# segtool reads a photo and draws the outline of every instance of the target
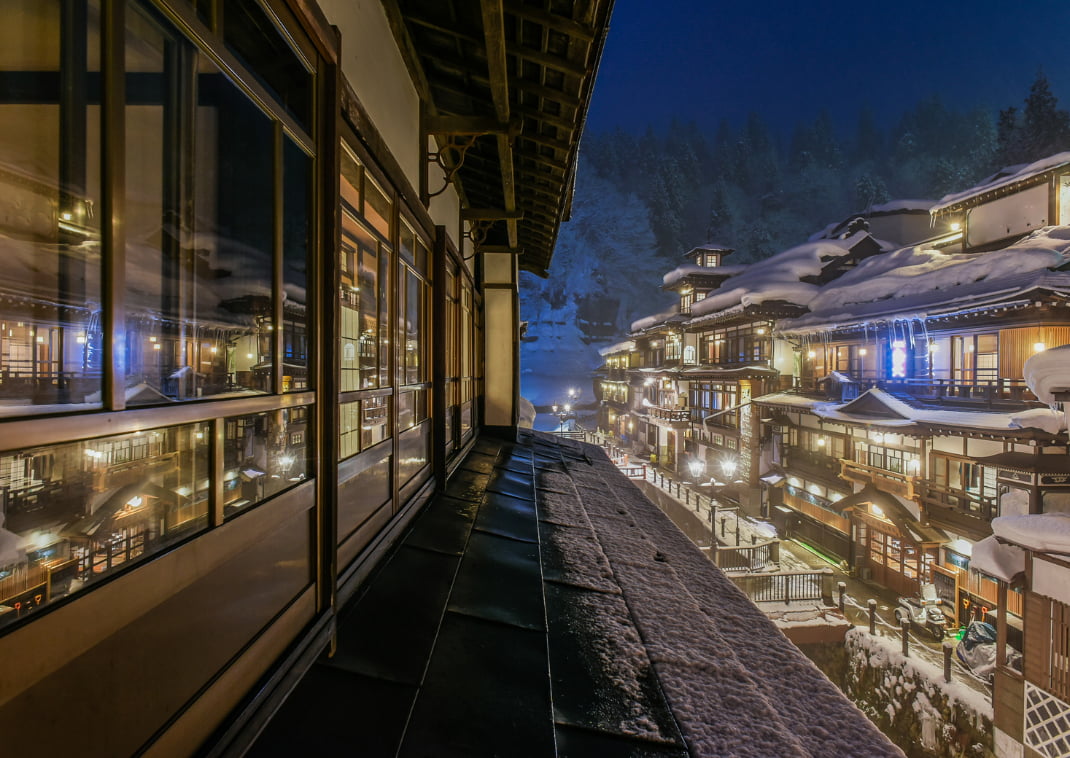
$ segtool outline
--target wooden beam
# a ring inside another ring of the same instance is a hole
[[[503,0],[481,0],[481,4],[488,69],[495,111],[500,121],[510,122],[509,80],[504,22]],[[497,134],[497,143],[501,173],[503,200],[506,212],[511,213],[516,212],[516,189],[513,148],[514,137],[507,134]],[[508,240],[510,247],[518,247],[517,219],[507,219]]]
[[[515,89],[530,93],[546,100],[550,100],[571,108],[578,108],[581,102],[579,96],[570,94],[561,90],[556,90],[536,82],[532,82],[522,79],[514,78],[512,84]]]
[[[587,68],[581,64],[575,63],[559,56],[529,48],[515,45],[510,48],[510,53],[515,55],[519,58],[556,70],[567,75],[583,78],[588,75]]]
[[[540,24],[548,28],[587,42],[593,41],[595,36],[593,30],[588,26],[528,5],[523,5],[518,2],[512,2],[507,5],[506,10],[510,14],[522,19]]]
[[[493,101],[498,120],[506,124],[510,119],[509,82],[507,64],[507,55],[504,26],[504,14],[502,0],[481,0],[484,37],[488,70]]]
[[[507,119],[503,121],[497,118],[448,115],[432,116],[428,115],[426,119],[426,127],[429,134],[446,136],[450,135],[459,136],[502,134],[514,136],[520,133],[522,126],[522,121],[518,119],[512,122]]]
[[[525,218],[523,211],[514,211],[510,212],[498,209],[487,208],[489,209],[466,208],[461,211],[462,220],[480,220],[499,221],[512,219],[517,220]]]

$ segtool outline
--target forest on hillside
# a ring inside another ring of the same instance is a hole
[[[1039,73],[1021,107],[1010,106],[995,114],[986,109],[955,111],[934,97],[917,104],[892,125],[878,124],[869,110],[862,109],[852,130],[836,124],[824,113],[811,123],[797,124],[786,144],[780,144],[757,113],[737,128],[723,121],[714,127],[697,121],[675,122],[661,136],[650,129],[638,139],[622,131],[586,135],[582,148],[586,167],[625,192],[634,193],[647,208],[658,253],[671,261],[696,244],[715,241],[737,249],[733,263],[759,260],[802,241],[828,223],[892,199],[933,199],[970,187],[1002,167],[1029,162],[1070,147],[1070,113],[1060,109],[1046,77]]]
[[[582,142],[571,219],[561,227],[548,279],[525,274],[521,285],[521,317],[527,324],[522,350],[522,394],[536,402],[550,402],[563,384],[586,376],[601,363],[597,349],[626,337],[634,320],[671,308],[674,297],[660,289],[663,275],[683,262],[683,254],[697,245],[712,242],[735,248],[730,264],[754,262],[801,243],[824,228],[868,207],[892,200],[937,200],[947,193],[965,190],[1004,167],[1030,162],[1070,148],[1070,112],[1061,108],[1045,76],[1039,74],[1020,103],[993,113],[990,109],[955,110],[934,97],[917,104],[892,124],[880,124],[864,109],[853,126],[835,124],[827,114],[795,127],[781,140],[756,113],[741,125],[696,120],[675,122],[662,134],[649,130],[637,137],[623,131],[586,134]]]

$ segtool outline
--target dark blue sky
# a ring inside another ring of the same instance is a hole
[[[674,118],[709,123],[711,130],[723,117],[738,125],[754,110],[776,131],[786,136],[799,120],[810,121],[824,108],[851,134],[861,105],[869,105],[878,119],[891,120],[922,99],[937,93],[948,107],[1020,107],[1039,68],[1043,68],[1062,107],[1070,109],[1070,0],[1008,0],[867,2],[788,0],[617,0],[588,119],[591,131],[621,129],[640,134],[649,124],[660,130]]]

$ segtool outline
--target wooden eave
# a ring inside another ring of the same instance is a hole
[[[1066,436],[1062,434],[1054,435],[1041,429],[1031,428],[1000,429],[977,427],[967,427],[924,421],[917,421],[918,426],[931,436],[955,436],[967,438],[1013,441],[1035,441],[1047,444],[1063,444],[1066,440]]]
[[[690,273],[683,276],[671,285],[662,285],[662,290],[679,292],[682,287],[689,286],[693,288],[711,291],[719,287],[722,283],[734,274],[722,274]]]
[[[976,207],[990,201],[1013,194],[1032,187],[1048,183],[1058,173],[1066,173],[1070,167],[1070,163],[1062,163],[1035,175],[976,194],[950,205],[931,212],[933,217],[954,213]]]
[[[798,317],[809,311],[806,307],[782,301],[769,301],[761,303],[748,305],[740,309],[727,309],[721,313],[711,314],[704,314],[692,317],[694,323],[686,324],[688,332],[702,332],[715,323],[718,327],[722,327],[761,321],[772,321],[777,319]]]
[[[453,181],[465,208],[500,211],[497,216],[471,220],[479,229],[473,236],[477,251],[504,250],[518,253],[520,268],[544,276],[550,263],[560,224],[569,217],[578,148],[614,0],[418,0],[381,0],[422,102],[424,114],[422,134],[434,136],[448,169],[455,169]],[[425,197],[439,190],[445,178],[435,164],[428,164]],[[468,122],[471,128],[447,126]],[[467,144],[462,156],[457,145]]]

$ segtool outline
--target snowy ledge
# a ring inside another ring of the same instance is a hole
[[[595,544],[574,544],[572,555],[578,561],[591,561],[590,550],[605,567],[603,571],[587,571],[588,582],[611,583],[622,596],[692,755],[755,757],[777,755],[844,755],[899,756],[903,754],[779,630],[610,460],[599,447],[573,443],[586,458],[567,467],[575,496],[564,497],[565,481],[562,475],[536,474],[536,492],[542,517],[574,529],[591,529]]]

